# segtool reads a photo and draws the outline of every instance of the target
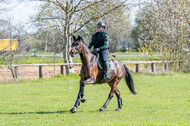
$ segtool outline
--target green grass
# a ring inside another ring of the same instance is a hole
[[[112,57],[110,55],[110,58],[115,59],[121,61],[131,60],[138,61],[146,61],[146,58],[144,57],[124,57],[120,56]],[[160,57],[152,57],[152,61],[159,61],[160,59]]]
[[[116,52],[112,53],[109,54],[134,54],[138,55],[139,54],[144,54],[141,52]]]
[[[54,58],[52,57],[42,57],[44,58],[40,57],[26,57],[22,58],[20,57],[16,57],[14,61],[14,64],[38,64],[51,63],[63,63],[63,58],[61,57],[57,57],[55,58],[55,62],[54,62]],[[6,65],[6,62],[2,60],[0,60],[0,64],[2,65]]]
[[[56,57],[54,62],[54,58],[52,57],[28,57],[22,58],[20,57],[16,57],[14,61],[14,64],[37,64],[52,63],[62,63],[64,62],[62,57]],[[147,60],[143,57],[126,57],[118,56],[114,57],[110,56],[111,59],[115,59],[120,61],[127,60],[143,61]],[[81,62],[80,57],[74,57],[73,60],[74,63],[79,63]],[[0,60],[0,65],[6,65],[6,62],[3,60]],[[159,57],[153,57],[152,60],[156,61],[160,60]],[[1,59],[1,56],[0,58]]]
[[[112,53],[109,54],[134,54],[138,55],[141,54],[145,54],[142,52],[116,52]],[[152,52],[152,54],[161,54],[158,52]]]
[[[64,62],[62,57],[55,57],[55,61],[54,62],[54,57],[32,57],[28,56],[30,57],[15,57],[14,62],[14,64],[37,64],[54,63],[62,63]],[[128,57],[118,56],[114,57],[110,56],[111,59],[115,59],[120,61],[127,60],[144,61],[147,59],[144,57]],[[138,55],[139,54],[144,54],[141,52],[117,52],[115,53],[110,53],[110,55],[121,54],[134,54]],[[81,61],[79,56],[75,57],[73,59],[74,64],[75,63],[80,63]],[[6,65],[6,63],[2,58],[0,55],[0,65]],[[160,60],[160,57],[152,57],[152,60]],[[53,53],[52,52],[48,52],[45,54],[49,54],[53,55]],[[36,55],[41,55],[44,53],[36,53]],[[31,55],[31,53],[27,53],[24,55]],[[61,55],[63,54],[59,53],[57,54]]]
[[[0,84],[0,124],[3,125],[51,125],[61,125],[59,126],[68,125],[68,126],[75,125],[92,125],[96,126],[101,125],[110,125],[117,126],[115,125],[148,126],[186,126],[190,125],[190,85],[190,74],[169,74],[152,76],[146,75],[133,74],[136,90],[139,95],[131,95],[123,79],[118,86],[123,100],[123,109],[119,112],[114,111],[117,107],[117,100],[115,95],[104,113],[98,111],[102,106],[106,100],[110,90],[109,86],[107,84],[99,85],[87,85],[85,88],[85,96],[87,97],[87,101],[79,106],[75,114],[70,113],[69,111],[73,106],[76,99],[79,88],[79,76],[75,74],[76,75],[69,75],[64,77],[60,75],[58,75],[50,79],[41,79],[33,81],[27,80],[12,84]]]

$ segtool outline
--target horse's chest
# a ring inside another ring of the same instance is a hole
[[[85,67],[81,69],[81,74],[85,76],[86,77],[90,77],[90,73],[87,67]]]

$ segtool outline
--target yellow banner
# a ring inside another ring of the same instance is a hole
[[[16,39],[3,39],[1,40],[0,41],[0,51],[16,51],[18,48],[18,40]]]

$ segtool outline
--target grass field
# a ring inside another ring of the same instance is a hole
[[[21,58],[17,57],[16,59],[15,57],[14,64],[41,64],[48,63],[46,64],[51,63],[63,63],[63,58],[61,57],[56,57],[54,62],[54,57],[43,57],[45,58],[39,57],[29,57]],[[115,59],[120,61],[125,60],[131,60],[140,61],[144,61],[146,60],[145,57],[128,57],[118,56],[114,57],[110,56],[111,59]],[[74,57],[73,60],[74,63],[79,63],[81,62],[80,57]],[[6,62],[3,60],[0,60],[0,65],[6,65]],[[159,60],[159,57],[153,57],[152,60],[157,61]],[[1,56],[0,58],[1,59]]]
[[[167,74],[163,76],[159,75],[154,76],[154,74],[148,75],[133,74],[136,90],[139,95],[131,95],[123,79],[118,86],[123,100],[123,109],[119,112],[115,112],[117,105],[117,100],[115,95],[104,113],[98,111],[102,106],[106,100],[110,90],[109,86],[107,84],[101,85],[87,85],[85,88],[85,96],[87,97],[87,101],[79,106],[75,114],[68,112],[73,106],[76,99],[79,87],[79,75],[69,75],[64,77],[60,75],[54,77],[50,79],[41,79],[33,81],[28,80],[20,82],[16,84],[0,84],[0,125],[48,125],[52,126],[57,125],[63,126],[68,125],[92,125],[96,126],[101,125],[111,125],[115,126],[119,125],[146,126],[186,126],[190,125],[190,74],[173,74],[169,75]]]
[[[30,56],[26,57],[16,57],[14,61],[14,64],[36,64],[53,63],[63,63],[63,58],[61,57],[55,57],[55,61],[54,62],[54,57],[33,57]],[[140,57],[138,56],[136,57],[130,57],[118,56],[114,57],[110,56],[110,58],[115,59],[120,61],[124,60],[128,60],[143,61],[148,60],[144,57]],[[134,54],[139,55],[137,54],[142,54],[144,53],[136,52],[127,52],[129,53],[125,52],[126,53],[119,52],[115,52],[117,53],[110,53],[110,55],[121,54]],[[81,62],[79,55],[78,57],[74,57],[73,60],[74,63],[78,63]],[[6,62],[4,60],[0,60],[0,65],[6,65]],[[160,57],[158,57],[154,56],[153,58],[152,56],[152,60],[160,60]],[[43,55],[43,53],[38,53],[35,55]],[[52,54],[53,56],[53,53],[46,53],[48,54]],[[57,53],[60,55],[61,55],[61,53]],[[31,55],[29,52],[28,55]],[[0,58],[1,59],[2,59],[1,55]]]

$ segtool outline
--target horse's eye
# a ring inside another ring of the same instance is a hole
[[[75,41],[75,46],[78,46],[80,44],[76,42]]]
[[[73,42],[72,45],[73,47],[76,46],[76,42]]]
[[[77,43],[76,41],[72,43],[72,47],[75,47],[79,45],[79,43]]]

